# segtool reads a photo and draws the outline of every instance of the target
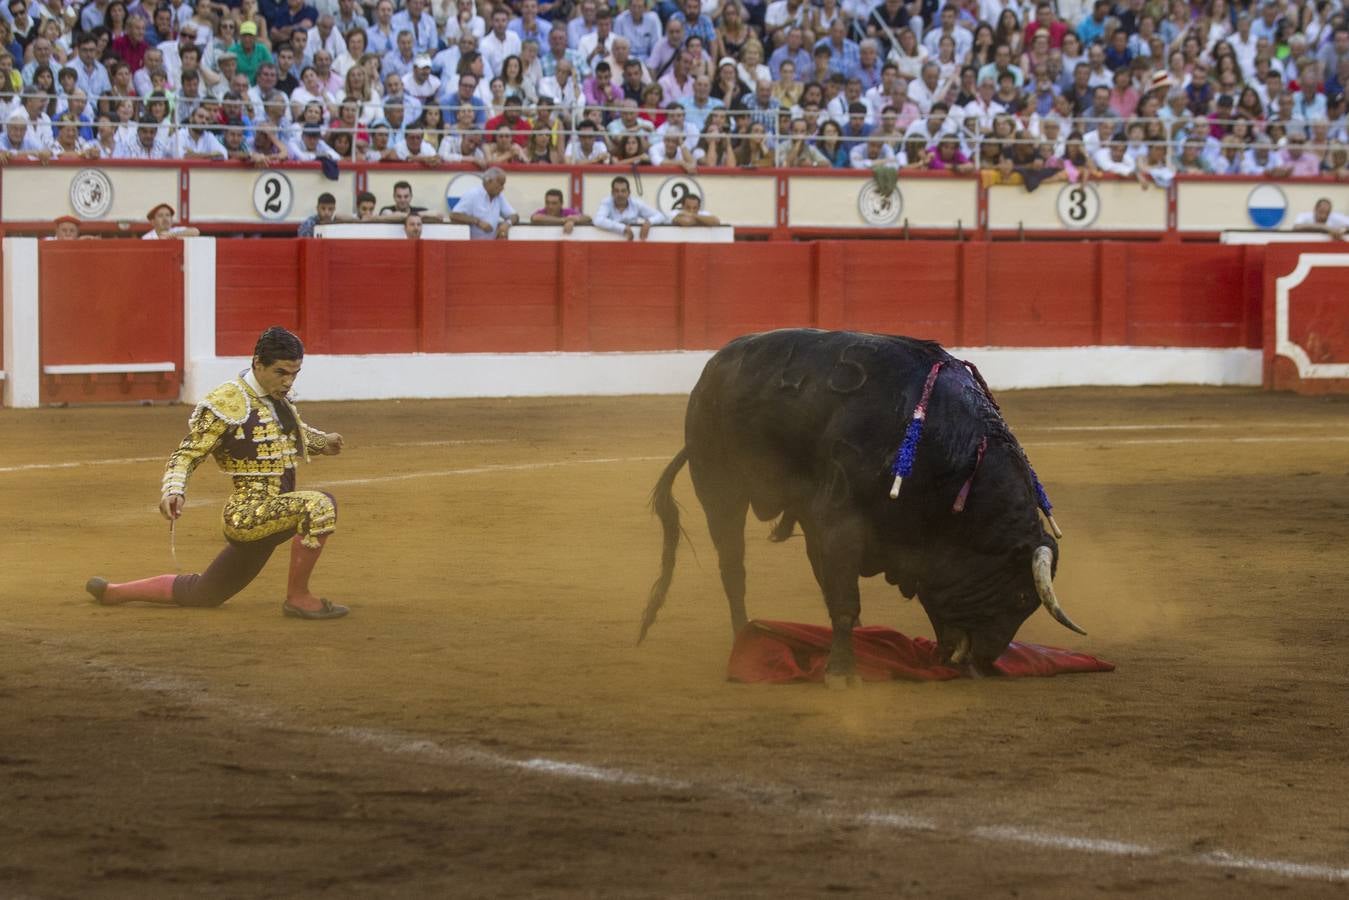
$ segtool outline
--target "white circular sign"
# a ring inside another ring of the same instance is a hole
[[[82,169],[75,174],[70,182],[69,199],[72,207],[78,216],[85,219],[99,219],[106,215],[110,209],[113,199],[113,187],[109,178],[102,170],[92,169]]]
[[[682,211],[682,204],[685,198],[691,195],[696,196],[702,204],[704,200],[704,195],[701,187],[695,178],[684,176],[673,176],[665,180],[661,185],[656,196],[656,206],[659,211],[670,217]]]
[[[290,213],[294,197],[293,188],[287,176],[280,172],[268,171],[259,176],[255,183],[253,191],[253,204],[258,215],[265,220],[276,221],[284,220]]]
[[[899,221],[903,211],[903,199],[901,193],[897,187],[887,195],[883,194],[874,180],[867,180],[859,190],[857,203],[859,213],[864,221],[873,226],[890,226]]]
[[[1068,184],[1061,189],[1057,197],[1056,206],[1058,217],[1064,226],[1075,229],[1089,227],[1093,225],[1100,213],[1101,201],[1095,187],[1089,184]]]
[[[479,174],[463,173],[452,177],[445,188],[445,197],[448,210],[453,211],[461,198],[472,188],[482,184],[482,178]]]

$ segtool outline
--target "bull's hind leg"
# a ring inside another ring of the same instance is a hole
[[[708,460],[706,455],[690,454],[690,474],[697,497],[704,510],[711,538],[717,551],[722,584],[728,600],[734,636],[747,624],[745,600],[745,526],[749,505],[749,497],[742,479],[737,472]]]
[[[820,527],[804,527],[808,555],[816,578],[822,590],[833,630],[830,654],[825,673],[825,683],[831,690],[858,685],[851,633],[860,621],[860,557],[859,548],[863,546],[864,531],[860,523],[834,520]]]
[[[727,597],[732,621],[733,634],[738,634],[748,621],[745,601],[746,585],[746,575],[744,563],[745,549],[745,526],[748,503],[746,499],[729,502],[723,501],[715,506],[704,503],[710,534],[717,551],[722,584]]]

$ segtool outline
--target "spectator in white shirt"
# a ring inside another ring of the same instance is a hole
[[[645,241],[649,236],[651,226],[667,224],[669,220],[663,213],[631,197],[630,181],[625,177],[619,176],[611,181],[611,195],[602,201],[594,218],[595,226],[612,233],[623,235],[629,241],[636,239]]]
[[[150,210],[147,215],[147,219],[151,224],[151,229],[141,237],[147,240],[159,240],[198,236],[200,232],[197,228],[186,226],[173,226],[174,210],[168,203],[160,203]]]
[[[435,97],[440,90],[441,80],[432,74],[432,60],[424,54],[419,56],[414,60],[412,71],[401,78],[405,94],[416,98],[424,103]]]
[[[433,146],[430,141],[425,140],[424,127],[420,119],[408,125],[401,140],[394,146],[394,151],[399,160],[420,162],[426,165],[438,165],[439,159],[437,148]]]
[[[684,144],[691,152],[695,149],[701,137],[700,131],[687,122],[686,112],[683,106],[673,102],[665,107],[667,115],[665,122],[656,129],[656,137],[663,139],[664,135],[673,131],[677,134],[682,134]]]
[[[288,148],[291,160],[303,162],[310,162],[320,159],[327,159],[338,160],[339,156],[322,138],[322,127],[314,124],[306,124],[301,130],[300,136],[289,143]]]
[[[870,169],[887,166],[895,169],[898,165],[894,151],[886,142],[875,140],[867,140],[854,146],[850,153],[850,164],[852,169]]]
[[[16,157],[23,158],[50,159],[51,151],[38,140],[29,127],[29,116],[21,106],[9,113],[4,131],[0,138],[0,161],[7,161]]]
[[[592,121],[588,119],[580,122],[577,128],[576,136],[567,144],[565,151],[565,159],[568,164],[602,164],[609,161],[609,154],[605,141],[600,138],[598,126]]]
[[[501,73],[506,57],[514,55],[518,56],[521,52],[521,42],[519,36],[508,30],[510,16],[507,9],[503,4],[492,11],[492,30],[479,41],[479,51],[482,55],[488,69],[493,73]]]
[[[151,117],[145,115],[139,122],[133,137],[120,139],[114,153],[114,158],[121,159],[150,160],[174,159],[173,148],[161,139],[159,123]]]
[[[512,225],[518,224],[518,215],[502,194],[507,177],[502,169],[492,166],[483,173],[482,183],[468,190],[458,201],[450,214],[450,222],[469,225],[471,239],[505,239]]]
[[[1094,159],[1096,164],[1103,172],[1132,178],[1136,173],[1136,162],[1126,154],[1126,144],[1121,135],[1116,135],[1107,145],[1096,151]]]
[[[1349,229],[1349,216],[1333,212],[1332,204],[1329,198],[1321,198],[1316,203],[1313,211],[1299,214],[1294,221],[1293,230],[1297,231],[1325,233],[1338,240],[1343,240],[1347,229]]]
[[[186,127],[179,130],[176,139],[175,157],[182,160],[201,159],[209,159],[224,160],[228,157],[225,148],[208,128],[211,122],[210,114],[200,105],[192,114]]]

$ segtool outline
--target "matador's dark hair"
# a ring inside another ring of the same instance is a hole
[[[279,360],[298,360],[304,357],[304,345],[297,335],[279,326],[271,326],[262,333],[255,345],[254,355],[265,367]]]

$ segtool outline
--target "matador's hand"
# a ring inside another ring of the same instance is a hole
[[[341,451],[343,447],[343,437],[338,433],[325,433],[326,443],[322,452],[325,455],[338,455]]]
[[[175,520],[181,516],[185,503],[185,497],[181,494],[171,494],[164,497],[161,501],[159,508],[162,515],[170,521]]]

